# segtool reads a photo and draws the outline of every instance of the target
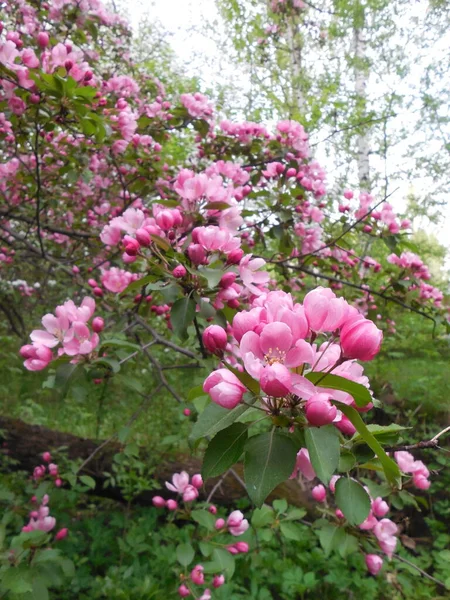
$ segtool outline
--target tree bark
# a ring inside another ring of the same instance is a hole
[[[354,55],[355,62],[354,64],[355,92],[357,100],[357,105],[362,108],[360,119],[363,123],[366,119],[367,88],[369,73],[364,63],[366,56],[366,42],[364,36],[363,23],[354,25],[353,35]],[[357,137],[357,162],[359,185],[361,191],[370,191],[370,164],[369,160],[370,148],[370,130],[368,125],[362,125],[362,130]]]
[[[35,467],[43,462],[41,458],[43,452],[62,450],[70,460],[78,459],[83,462],[96,452],[94,456],[79,473],[91,476],[97,482],[93,495],[111,498],[120,501],[125,501],[119,487],[104,487],[104,472],[110,472],[114,455],[123,450],[123,445],[113,440],[98,451],[101,443],[63,432],[52,430],[42,426],[28,424],[21,420],[0,416],[0,440],[2,444],[2,454],[9,459],[4,461],[8,470],[25,470],[30,476]],[[134,502],[141,505],[150,505],[155,494],[168,498],[175,497],[165,487],[165,481],[170,481],[173,473],[187,471],[190,475],[201,472],[201,459],[188,455],[166,457],[159,461],[155,468],[154,477],[159,484],[159,489],[145,491],[135,498]],[[238,479],[243,477],[243,465],[236,465],[235,474],[228,473],[215,491],[211,502],[223,505],[230,505],[247,494]],[[304,507],[313,515],[314,508],[309,493],[301,487],[297,480],[289,480],[276,488],[268,499],[283,497],[291,504]],[[220,477],[208,479],[200,499],[206,499],[211,490],[219,482]]]

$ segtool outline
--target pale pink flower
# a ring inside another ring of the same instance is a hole
[[[189,475],[185,470],[180,473],[175,473],[172,477],[172,483],[166,482],[165,484],[167,488],[171,491],[182,494],[189,485]]]

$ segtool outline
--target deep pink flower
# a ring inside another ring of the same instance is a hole
[[[202,335],[203,344],[208,351],[214,354],[222,352],[226,347],[227,343],[227,334],[225,330],[221,327],[217,325],[209,325],[204,331]]]
[[[341,344],[345,358],[367,361],[372,360],[380,350],[383,334],[372,321],[366,319],[360,315],[346,322],[342,328],[340,336]]]
[[[321,483],[313,488],[311,493],[312,493],[313,498],[318,502],[324,502],[326,498],[326,490],[325,488]]]
[[[21,356],[26,359],[24,365],[27,370],[34,371],[39,371],[46,368],[53,358],[52,352],[49,347],[33,343],[35,344],[22,346],[20,350]]]
[[[308,481],[312,481],[316,476],[316,474],[313,468],[309,456],[309,451],[305,448],[301,448],[297,455],[296,460],[296,464],[293,472],[290,478],[292,479],[298,476],[300,472]]]
[[[325,393],[317,393],[310,397],[307,401],[305,409],[305,413],[309,423],[314,426],[319,427],[333,422],[337,414],[337,408],[330,403],[330,395]]]
[[[196,585],[203,585],[204,583],[204,573],[203,575],[204,567],[201,565],[196,565],[192,570],[190,576],[192,582]]]

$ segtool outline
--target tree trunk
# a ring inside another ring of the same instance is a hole
[[[353,34],[354,56],[354,70],[356,101],[356,105],[361,108],[359,117],[362,124],[367,119],[366,107],[367,101],[367,87],[369,76],[368,68],[365,64],[366,54],[366,44],[363,27],[364,21],[364,12],[358,17],[358,23],[355,23]],[[370,129],[368,125],[363,124],[360,132],[357,137],[357,162],[359,185],[361,191],[370,191],[370,165],[369,161],[370,147]]]
[[[11,464],[6,460],[6,468],[10,470],[23,470],[30,474],[37,465],[42,464],[41,453],[62,448],[69,459],[85,461],[95,452],[93,457],[79,473],[93,477],[96,482],[95,495],[125,501],[119,487],[103,487],[105,479],[104,472],[110,472],[113,456],[124,448],[117,440],[110,442],[100,449],[101,444],[93,440],[81,438],[68,433],[55,431],[42,426],[28,424],[20,420],[2,416],[0,420],[0,440],[2,444],[2,454],[11,459]],[[133,501],[138,504],[150,505],[154,495],[161,495],[167,498],[174,497],[165,487],[164,482],[169,481],[174,473],[186,470],[190,475],[201,472],[201,459],[188,455],[182,455],[159,460],[153,476],[160,485],[160,489],[144,491]],[[231,473],[226,476],[215,491],[211,501],[223,505],[229,505],[247,494],[238,479],[242,477],[242,465],[236,465],[235,473],[237,477]],[[309,495],[296,480],[289,480],[276,488],[269,498],[285,497],[291,505],[304,506],[312,514],[314,509]],[[201,496],[204,500],[221,478],[210,478],[206,483],[204,492]]]

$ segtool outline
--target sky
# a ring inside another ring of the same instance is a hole
[[[213,40],[203,30],[205,23],[210,23],[220,30],[221,22],[216,6],[215,0],[152,0],[121,0],[117,3],[125,9],[133,28],[137,29],[143,15],[148,14],[151,19],[159,20],[164,28],[170,35],[170,43],[181,64],[186,66],[187,74],[199,77],[204,90],[211,81],[231,81],[244,91],[249,84],[243,68],[239,73],[235,65],[227,64],[226,57],[222,56]],[[420,226],[435,234],[439,241],[449,250],[446,268],[450,267],[450,238],[449,234],[450,212],[450,201],[439,224],[430,226],[426,223],[421,222]],[[411,181],[392,181],[391,190],[398,188],[390,200],[396,210],[400,212],[406,209],[406,197],[411,190]],[[326,169],[327,163],[324,151],[320,146],[316,148],[316,156]],[[428,185],[427,181],[419,182],[415,181],[414,185],[420,194],[420,187]],[[445,39],[443,44],[449,43],[450,39]],[[203,58],[211,57],[210,63]],[[434,52],[440,52],[439,47]]]

